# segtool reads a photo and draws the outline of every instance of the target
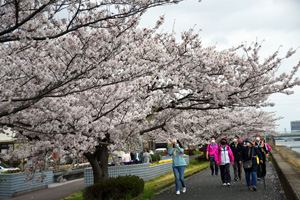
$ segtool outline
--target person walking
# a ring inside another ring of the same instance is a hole
[[[237,181],[241,178],[241,176],[240,178],[241,172],[240,168],[239,159],[240,155],[243,148],[242,144],[239,141],[239,137],[236,135],[233,140],[233,141],[230,145],[230,147],[233,153],[234,159],[234,166],[233,164],[234,172],[234,180]]]
[[[219,165],[221,174],[221,179],[223,183],[224,186],[229,186],[231,185],[230,166],[230,162],[233,166],[234,164],[234,157],[231,149],[227,144],[227,140],[224,136],[221,140],[221,145],[219,146],[217,151],[215,151],[215,160],[218,165]]]
[[[216,162],[215,161],[215,151],[219,150],[218,149],[218,144],[217,146],[216,141],[214,137],[212,137],[211,140],[211,144],[208,145],[206,151],[206,156],[207,160],[210,160],[210,165],[212,177],[214,175],[214,171],[216,176],[218,175],[218,166]]]
[[[256,173],[258,169],[257,156],[259,157],[259,162],[262,163],[262,156],[260,152],[257,148],[253,146],[253,143],[251,139],[249,138],[245,141],[247,142],[247,146],[243,148],[240,158],[239,164],[240,163],[241,165],[243,161],[246,180],[247,185],[249,190],[251,190],[251,185],[253,185],[253,190],[256,191],[257,189],[257,180]],[[252,176],[252,183],[250,180],[250,176]]]
[[[143,155],[144,159],[144,163],[149,163],[151,159],[151,163],[152,162],[152,158],[151,157],[149,152],[148,154],[148,149],[146,148],[145,147]]]
[[[186,191],[186,184],[184,178],[184,174],[186,163],[183,157],[184,150],[182,144],[176,139],[172,141],[171,145],[168,150],[168,152],[171,156],[172,154],[172,164],[175,180],[176,190],[176,194],[179,195],[180,195],[180,185],[179,181],[181,182],[183,189],[182,187],[182,192],[185,193]]]
[[[263,140],[262,140],[260,135],[258,134],[257,133],[255,142],[253,144],[260,152],[262,154],[262,158],[263,162],[259,164],[257,172],[257,180],[259,180],[264,177],[265,177],[266,173],[266,161],[268,158],[268,149],[265,144]]]

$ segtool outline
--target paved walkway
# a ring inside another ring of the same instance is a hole
[[[195,200],[204,199],[211,200],[209,199],[218,200],[249,200],[263,200],[267,199],[272,200],[286,200],[284,193],[281,188],[278,177],[276,173],[274,168],[271,163],[267,163],[266,188],[264,191],[263,181],[258,181],[257,190],[256,192],[248,190],[244,177],[244,171],[242,174],[242,190],[240,190],[240,182],[232,181],[230,186],[223,186],[220,176],[211,176],[211,171],[208,169],[196,175],[191,177],[186,180],[187,187],[187,191],[184,195],[182,192],[179,196],[175,194],[175,184],[169,188],[156,195],[155,197],[151,198],[151,200],[163,200],[170,199],[174,200],[179,199]],[[233,167],[231,166],[230,170],[231,174],[231,178],[233,179]]]
[[[74,180],[63,183],[54,183],[49,185],[49,188],[45,189],[41,189],[16,197],[10,199],[14,200],[59,200],[68,196],[78,191],[79,190],[84,188],[84,182],[83,178],[75,180]]]

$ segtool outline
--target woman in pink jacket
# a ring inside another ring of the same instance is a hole
[[[215,151],[215,160],[218,165],[219,165],[221,173],[221,178],[224,186],[230,186],[231,181],[230,170],[230,162],[233,166],[234,164],[234,158],[233,153],[231,149],[227,144],[227,140],[224,136],[221,140],[221,144],[218,149],[219,150]]]
[[[218,166],[216,162],[215,161],[215,151],[219,150],[218,149],[218,146],[215,141],[215,137],[212,137],[211,140],[211,144],[208,145],[206,151],[206,156],[207,160],[211,161],[210,162],[210,165],[212,176],[214,175],[214,171],[216,176],[218,175]],[[214,167],[215,164],[215,169]]]

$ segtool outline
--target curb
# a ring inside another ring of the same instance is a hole
[[[51,183],[47,185],[47,188],[54,188],[62,185],[69,184],[70,183],[80,181],[85,179],[83,178],[79,178],[81,179],[77,179],[63,182],[55,183]]]
[[[297,171],[293,166],[286,162],[282,156],[274,149],[274,151],[269,153],[271,153],[275,169],[279,178],[280,182],[285,194],[286,198],[290,200],[300,200],[300,172]]]

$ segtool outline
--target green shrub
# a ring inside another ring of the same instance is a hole
[[[193,151],[193,155],[197,155],[202,153],[198,150],[194,150],[196,151]]]
[[[159,153],[160,156],[166,156],[166,153]]]
[[[150,154],[151,158],[152,158],[152,162],[155,162],[160,160],[160,155],[158,154]]]
[[[10,174],[15,173],[24,172],[24,170],[22,169],[16,169],[14,170],[9,170],[1,172],[3,174]]]
[[[0,177],[0,183],[4,181],[6,181],[6,179],[1,179]]]
[[[84,193],[83,196],[85,200],[103,200],[110,199],[114,200],[125,199],[129,196],[134,197],[138,196],[144,189],[144,183],[143,179],[142,179],[137,176],[121,176],[114,178],[110,178],[104,181],[101,181],[93,185],[86,188]]]

